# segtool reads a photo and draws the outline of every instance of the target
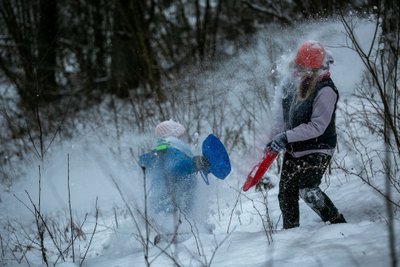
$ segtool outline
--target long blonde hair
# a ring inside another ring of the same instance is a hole
[[[306,99],[310,96],[314,94],[316,87],[316,85],[319,79],[319,75],[318,70],[312,70],[311,76],[308,77],[301,81],[298,86],[298,90],[297,99],[301,101],[305,100]]]

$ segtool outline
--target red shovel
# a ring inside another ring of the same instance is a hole
[[[271,149],[268,149],[261,162],[260,162],[252,168],[251,172],[249,173],[246,181],[242,187],[243,191],[245,192],[252,187],[258,183],[270,166],[275,159],[278,155],[278,153],[270,150]]]

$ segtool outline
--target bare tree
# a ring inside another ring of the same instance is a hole
[[[3,29],[7,37],[0,58],[0,68],[9,80],[16,86],[22,101],[23,106],[30,110],[37,108],[39,104],[54,100],[58,98],[56,79],[56,56],[58,35],[57,24],[57,6],[55,2],[49,3],[46,1],[13,1],[5,0],[0,2],[0,17],[5,26]]]
[[[380,167],[386,178],[385,184],[385,188],[381,188],[373,186],[376,191],[383,195],[386,201],[388,220],[389,243],[391,259],[391,265],[396,267],[398,262],[396,249],[393,206],[398,206],[394,200],[392,193],[394,191],[400,193],[398,186],[399,182],[398,172],[392,162],[398,162],[400,154],[400,137],[399,133],[400,129],[399,125],[400,119],[398,108],[400,102],[398,82],[399,69],[400,31],[399,17],[394,15],[399,13],[399,3],[391,1],[382,1],[381,5],[377,6],[375,21],[375,31],[370,44],[365,48],[356,35],[355,26],[350,19],[341,16],[341,20],[345,29],[349,41],[348,46],[358,54],[366,69],[366,75],[363,83],[359,88],[359,97],[364,104],[361,106],[369,105],[369,107],[361,109],[359,115],[364,120],[361,125],[365,125],[370,128],[371,133],[380,137],[384,146],[381,151],[377,155],[374,160],[365,161],[365,157],[360,159],[364,167],[358,176],[367,181],[371,186],[373,183],[369,178],[365,179],[365,174],[368,173],[367,169],[372,170],[375,160],[380,158],[381,166]],[[364,155],[369,158],[371,152],[367,145],[354,136],[351,140],[357,140],[353,143],[355,149],[364,150],[360,155]],[[372,108],[374,113],[370,112]]]

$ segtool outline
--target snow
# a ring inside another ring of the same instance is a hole
[[[64,263],[57,264],[56,267],[77,267],[79,266],[74,263],[68,262],[62,262]]]
[[[333,168],[331,174],[327,174],[321,186],[349,223],[332,225],[324,224],[312,210],[300,200],[300,228],[282,230],[279,206],[277,199],[279,179],[275,165],[269,172],[274,187],[266,193],[266,197],[252,189],[245,193],[239,190],[249,169],[260,157],[261,146],[265,143],[264,122],[269,120],[276,115],[268,111],[259,115],[258,135],[254,140],[255,152],[236,150],[232,154],[232,174],[224,180],[212,179],[208,187],[201,181],[202,196],[198,200],[198,205],[209,209],[208,226],[213,229],[212,233],[202,229],[176,244],[169,245],[164,240],[156,247],[150,245],[149,258],[152,266],[174,266],[174,262],[167,255],[172,255],[178,266],[325,266],[390,266],[390,261],[385,200],[358,177],[346,175],[339,168]],[[54,145],[43,163],[33,160],[26,168],[27,175],[9,188],[0,188],[1,253],[5,253],[8,245],[15,244],[15,233],[25,232],[31,236],[35,233],[34,218],[22,202],[31,207],[26,190],[35,204],[39,201],[39,177],[41,182],[41,211],[58,221],[60,229],[68,224],[68,177],[70,181],[73,215],[78,224],[83,224],[85,236],[76,240],[75,264],[70,252],[64,262],[56,257],[57,253],[50,240],[46,240],[51,261],[58,267],[79,267],[80,258],[84,258],[83,267],[135,267],[146,266],[143,247],[138,240],[145,232],[143,228],[138,232],[124,199],[134,211],[143,207],[143,183],[141,171],[130,154],[130,149],[137,155],[151,144],[153,136],[126,132],[117,140],[111,133],[112,125],[100,129],[88,130],[77,138],[60,145]],[[248,92],[250,85],[258,84],[273,92],[275,87],[263,84],[269,74],[284,73],[285,66],[300,42],[311,39],[323,41],[333,55],[335,62],[331,70],[332,76],[342,96],[338,116],[339,127],[344,127],[344,100],[355,108],[358,100],[352,94],[363,73],[362,63],[353,51],[345,47],[346,41],[343,26],[337,20],[299,25],[297,29],[284,29],[281,35],[260,31],[257,45],[240,52],[235,58],[221,65],[218,71],[201,77],[206,88],[230,88],[229,100],[239,103],[241,92]],[[41,260],[39,251],[32,250],[18,263],[9,255],[3,258],[2,266],[46,266]],[[265,56],[268,52],[267,39],[272,37],[279,43],[288,43],[286,50],[274,55],[276,65]],[[373,23],[360,19],[357,33],[367,47],[373,31]],[[357,168],[357,163],[346,157],[350,152],[343,148],[334,156]],[[267,213],[273,225],[272,230],[263,228],[263,217]],[[383,188],[383,173],[373,179],[378,187]],[[376,140],[366,132],[364,138],[376,144]],[[397,214],[394,228],[399,231],[400,222]],[[18,226],[16,231],[6,230],[10,224]],[[265,208],[264,200],[268,200],[268,214]],[[339,142],[345,142],[345,136],[340,136]],[[97,221],[95,211],[96,205],[99,210]],[[195,131],[195,140],[202,135]],[[117,190],[113,180],[118,184],[121,192]],[[166,249],[166,253],[160,253],[160,249]],[[252,136],[244,136],[250,141]],[[400,247],[397,240],[397,252]],[[154,239],[154,232],[149,236]]]

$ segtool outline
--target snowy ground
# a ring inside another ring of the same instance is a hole
[[[250,167],[258,159],[249,157],[245,152],[237,152],[232,158],[233,172],[224,182],[213,178],[208,186],[201,184],[202,195],[198,200],[198,204],[209,208],[208,224],[214,226],[213,233],[202,231],[179,243],[170,246],[162,241],[158,247],[150,246],[149,253],[150,266],[174,266],[174,261],[166,255],[172,256],[176,264],[182,266],[338,266],[390,266],[386,206],[383,198],[357,177],[347,176],[333,165],[333,169],[321,186],[344,215],[348,224],[326,225],[300,200],[301,227],[289,230],[281,230],[280,212],[277,200],[278,182],[275,165],[270,173],[273,186],[266,197],[269,217],[274,226],[272,233],[264,230],[262,216],[266,214],[263,194],[252,189],[245,193],[239,191]],[[128,152],[130,148],[138,149],[151,141],[151,136],[133,136],[129,134],[121,137],[118,145],[112,137],[103,137],[101,144],[95,137],[102,131],[109,133],[106,125],[103,129],[85,132],[78,139],[66,142],[61,146],[54,146],[47,159],[41,166],[41,210],[62,225],[68,225],[68,203],[67,178],[70,177],[72,210],[78,224],[83,223],[86,236],[77,240],[75,257],[83,256],[89,243],[91,244],[82,266],[93,267],[136,267],[145,266],[143,247],[135,237],[135,225],[112,180],[115,179],[128,203],[141,203],[141,172]],[[5,255],[8,249],[15,250],[15,255],[21,255],[16,240],[17,232],[31,236],[35,232],[34,217],[24,205],[31,206],[25,189],[32,198],[34,203],[38,203],[38,193],[39,163],[33,160],[27,167],[27,175],[10,188],[0,188],[0,209],[2,266],[45,266],[41,260],[39,251],[34,249],[27,252],[25,258],[21,256],[19,265],[12,255]],[[361,80],[362,65],[352,51],[343,47],[345,40],[340,22],[328,21],[304,26],[292,38],[299,34],[302,39],[323,40],[329,47],[335,58],[335,64],[332,69],[332,76],[342,95],[341,99],[351,103],[356,100],[351,94],[355,84]],[[269,63],[263,61],[259,46],[252,51],[241,53],[240,60],[249,62],[254,54],[260,64],[254,66],[256,74],[268,71]],[[70,257],[65,259],[66,263],[56,257],[57,250],[49,251],[50,261],[57,262],[57,267],[70,267],[79,266],[79,259],[73,264]],[[371,24],[365,23],[359,30],[360,37],[367,45],[371,32]],[[244,80],[240,75],[233,75],[227,83],[235,84],[235,79]],[[342,159],[349,152],[343,149],[334,156]],[[383,187],[384,177],[374,177],[378,186]],[[95,212],[96,197],[99,216],[96,225]],[[396,232],[400,230],[398,210],[396,220]],[[339,109],[338,114],[339,125],[343,120],[343,114]],[[160,255],[160,248],[166,248],[166,253]],[[12,232],[9,228],[10,224],[17,228]],[[120,147],[121,154],[116,153],[116,146]],[[286,42],[289,37],[277,37]],[[91,236],[95,226],[96,231],[91,242]],[[51,247],[51,241],[46,238],[47,245]],[[261,32],[260,39],[266,38]],[[400,247],[397,240],[397,252]],[[88,213],[86,222],[83,218]],[[68,154],[70,158],[68,169]]]

